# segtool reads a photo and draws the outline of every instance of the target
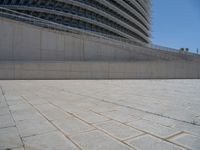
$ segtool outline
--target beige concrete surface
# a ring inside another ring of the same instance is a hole
[[[129,43],[107,38],[77,34],[67,32],[63,32],[49,29],[35,26],[28,24],[0,17],[0,79],[6,79],[8,80],[15,79],[19,80],[24,79],[87,79],[156,79],[178,79],[182,78],[187,79],[200,79],[200,56],[191,54],[183,54],[183,53],[160,50],[146,46],[138,46]]]
[[[58,31],[40,27],[0,17],[0,61],[52,61],[131,61],[129,60],[136,61],[141,60],[145,61],[152,60],[195,60],[200,58],[196,56],[185,55],[178,53],[149,48],[147,47],[140,47],[129,43],[111,39],[91,36],[79,34],[74,34],[66,32]]]
[[[24,80],[18,81],[0,80],[0,150],[10,149],[15,150],[96,150],[189,150],[200,150],[200,145],[200,80],[66,80],[60,81],[40,80],[36,81]]]
[[[40,61],[28,61],[22,62],[18,61],[16,62],[9,61],[11,62],[0,62],[0,79],[5,79],[9,80],[13,79],[17,80],[30,79],[30,80],[35,79],[41,79],[39,80],[48,79],[50,80],[55,79],[200,79],[200,66],[198,61],[182,61],[134,61],[126,62],[120,61],[118,62],[94,61],[44,61],[46,62]]]

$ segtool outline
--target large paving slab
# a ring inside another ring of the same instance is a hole
[[[195,150],[199,150],[200,148],[200,138],[197,137],[189,134],[182,134],[180,135],[179,135],[171,139],[171,141],[178,144],[183,145],[189,149]]]
[[[90,131],[92,132],[83,133],[79,135],[77,135],[71,138],[83,149],[92,150],[127,150],[131,149],[131,148],[124,144],[116,140],[111,138],[107,135],[101,132],[97,131]]]
[[[0,109],[0,115],[3,115],[10,114],[9,109],[7,107],[3,107],[1,108]]]
[[[5,114],[7,115],[0,115],[0,128],[4,128],[14,126],[15,124],[10,114]]]
[[[81,118],[86,121],[86,122],[91,123],[103,122],[109,120],[109,119],[103,116],[90,111],[85,111],[87,112],[81,112],[77,114],[76,113],[77,117]]]
[[[180,131],[170,127],[163,126],[153,122],[144,120],[143,119],[141,120],[134,121],[130,123],[127,124],[138,129],[141,129],[150,134],[152,134],[158,136],[162,138],[166,138],[179,133]]]
[[[163,150],[161,149],[168,150],[181,150],[183,149],[179,147],[170,143],[157,138],[149,135],[142,135],[144,136],[136,137],[138,138],[128,140],[126,143],[130,145],[134,148],[136,149],[149,150]]]
[[[56,126],[67,135],[71,135],[87,131],[92,130],[95,128],[86,123],[82,121],[77,118],[73,117],[70,117],[62,120],[56,120],[52,122],[56,125],[54,126]]]
[[[9,148],[12,150],[67,150],[79,149],[88,150],[128,150],[130,149],[137,150],[200,150],[200,80],[72,80],[60,81],[48,80],[32,81],[26,80],[16,81],[1,81],[0,83],[0,150],[4,150]]]
[[[22,139],[24,140],[26,150],[78,150],[78,147],[74,144],[68,139],[65,136],[58,132],[54,132],[52,133],[46,134],[34,136]]]
[[[56,130],[55,127],[54,127],[47,121],[39,119],[34,119],[32,120],[25,120],[17,122],[16,125],[19,130],[19,132],[22,137],[32,136],[44,133],[46,133]]]
[[[23,145],[17,130],[17,128],[13,127],[9,127],[11,128],[6,128],[0,129],[0,150],[15,148],[22,147]]]
[[[118,122],[112,120],[110,121],[109,121],[97,124],[95,126],[100,129],[103,130],[112,136],[114,136],[114,137],[119,139],[120,140],[124,140],[129,138],[138,136],[144,133],[142,132],[141,132],[135,129]]]

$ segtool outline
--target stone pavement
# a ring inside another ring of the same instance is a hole
[[[82,80],[50,81],[46,80],[40,81],[30,81],[0,81],[0,150],[7,150],[5,149],[17,150],[116,150],[200,150],[200,80],[89,80]]]

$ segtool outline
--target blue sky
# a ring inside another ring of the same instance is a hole
[[[189,48],[191,52],[192,51],[196,52],[196,50],[198,47],[200,52],[200,0],[153,0],[153,11],[152,9],[153,14],[152,19],[153,19],[152,26],[152,43],[173,48],[178,48],[178,49],[182,47]]]

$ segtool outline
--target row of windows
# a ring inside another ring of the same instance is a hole
[[[140,27],[124,17],[118,13],[107,7],[98,2],[99,1],[93,0],[74,0],[82,3],[83,3],[96,8],[104,11],[107,13],[112,15],[113,16],[114,16],[119,19],[125,22],[131,26],[138,30],[147,36],[149,35],[140,28]],[[51,0],[51,2],[49,3],[52,7],[55,6],[56,3],[58,3],[57,1]],[[138,18],[135,19],[140,22],[146,29],[148,29],[146,25]],[[39,3],[35,1],[36,2],[31,3],[34,4],[34,3],[41,4],[43,3],[43,1],[39,1],[42,3]],[[65,4],[60,5],[62,6]],[[133,13],[132,16],[134,15],[136,17]],[[29,3],[30,5],[30,0]],[[44,3],[46,3],[45,1]]]
[[[68,4],[63,5],[59,5],[59,3],[56,4],[52,2],[57,2],[55,1],[51,1],[52,3],[42,3],[42,1],[38,2],[39,1],[35,2],[34,1],[31,3],[27,1],[25,1],[26,6],[28,3],[29,5],[27,6],[37,6],[51,9],[60,10],[81,16],[83,16],[92,19],[96,21],[98,21],[110,26],[134,37],[141,40],[141,41],[146,42],[143,38],[137,35],[133,32],[108,19],[98,14],[96,14],[91,11],[85,10],[87,9],[81,9],[83,8],[72,5]],[[60,6],[64,6],[64,10],[63,7],[58,7]]]
[[[139,19],[141,18],[139,18],[134,14],[130,11],[118,3],[114,0],[106,0],[109,2],[114,5],[118,8],[125,12],[134,18],[144,26],[147,28],[149,28]]]
[[[92,19],[96,21],[101,22],[116,29],[125,33],[136,38],[141,40],[141,41],[145,42],[144,39],[138,36],[133,32],[111,21],[106,18],[101,16],[99,17],[98,18],[98,14],[94,14],[93,12],[89,12],[86,10],[82,9],[82,8],[71,5],[70,4],[66,10],[68,13],[77,15],[86,17]],[[62,23],[62,24],[66,21],[64,20],[58,23]],[[83,27],[81,26],[80,26],[81,28]],[[54,8],[49,8],[52,9]],[[79,26],[74,26],[77,27]]]
[[[100,9],[108,13],[125,22],[134,28],[138,30],[147,36],[148,36],[148,34],[142,30],[139,26],[135,24],[121,15],[119,13],[115,12],[109,8],[101,4],[95,0],[74,0],[76,1],[87,4],[88,5],[89,5],[98,9]],[[46,0],[24,0],[23,3],[24,4],[28,5],[32,5],[37,4],[39,7],[39,5],[43,5],[47,4],[52,7],[55,7],[57,3],[59,3],[58,1],[52,0],[49,2],[44,1]],[[19,4],[20,0],[15,0],[15,3],[13,4]],[[8,0],[7,3],[8,4],[9,4],[14,0]],[[61,8],[63,5],[65,4],[61,4]],[[138,21],[140,21],[139,18]],[[140,23],[142,23],[141,21]]]
[[[144,10],[146,11],[145,7],[142,5],[140,1],[136,0],[136,1],[143,9]]]
[[[143,9],[145,11],[148,13],[148,12],[145,8],[140,1],[141,0],[136,0],[136,1]]]
[[[85,17],[99,22],[103,23],[116,29],[132,36],[138,38],[138,37],[141,38],[139,39],[143,41],[145,40],[141,37],[140,37],[137,35],[133,32],[114,22],[102,16],[91,11],[89,11],[80,7],[74,6],[75,5],[66,4],[65,8],[67,8],[61,11],[63,11],[71,13],[77,15]],[[56,8],[57,10],[59,9],[57,8]],[[54,8],[49,8],[52,9]]]
[[[86,30],[95,32],[99,33],[106,34],[113,36],[118,36],[123,37],[113,32],[100,27],[93,24],[87,23],[89,22],[84,22],[84,21],[68,17],[60,16],[52,14],[43,13],[37,12],[27,11],[27,10],[25,11],[20,11],[20,12],[37,17],[39,16],[40,18],[55,22],[60,24],[64,24],[63,25],[77,28]]]
[[[72,5],[63,3],[53,0],[52,0],[49,2],[47,2],[44,0],[35,1],[25,0],[23,2],[19,0],[15,0],[15,4],[21,4],[25,5],[30,6],[42,7],[56,10],[60,11],[69,12],[69,13],[85,17],[92,19],[99,22],[103,23],[112,27],[127,34],[132,36],[144,42],[148,42],[140,36],[131,31],[116,23],[98,14],[88,10]],[[100,4],[94,1],[96,0],[77,0],[75,1],[83,2],[99,9],[101,9],[103,8],[108,11],[104,5],[97,5]],[[134,24],[131,25],[133,26],[147,36],[148,36],[143,30],[139,28]],[[116,16],[116,13],[111,10],[109,12]],[[11,4],[12,0],[8,0],[7,3],[7,4]],[[81,24],[81,22],[78,27],[83,28]],[[89,29],[92,31],[94,31],[93,27]],[[1,4],[3,2],[1,1],[0,1]],[[62,23],[65,21],[61,21]],[[126,21],[128,22],[127,18]],[[105,32],[108,33],[108,31]],[[73,22],[72,25],[74,24]],[[95,26],[94,24],[93,26]]]
[[[38,16],[43,19],[51,21],[68,26],[73,27],[90,31],[95,32],[98,34],[105,35],[117,36],[122,38],[126,38],[115,33],[100,27],[83,21],[68,17],[64,17],[52,14],[36,12],[34,12],[26,10],[17,11],[21,13],[21,17],[23,13],[24,14],[30,15],[35,17],[39,17]],[[0,10],[2,12],[11,14],[16,15],[14,14],[16,13],[5,10]],[[10,16],[10,18],[17,20],[20,20],[20,18],[18,18]],[[22,21],[27,22],[27,21],[22,19]],[[28,21],[28,23],[32,23],[30,22]],[[27,17],[27,16],[23,16],[25,17]],[[9,17],[8,15],[7,17]]]
[[[134,5],[128,0],[122,0],[125,2],[134,9],[138,12],[144,17],[147,22],[149,22],[147,18],[147,16],[146,16]],[[143,8],[142,7],[142,9],[143,9]]]
[[[123,21],[124,22],[125,22],[131,26],[138,30],[144,34],[147,35],[140,27],[124,17],[120,14],[114,11],[106,6],[102,5],[102,4],[95,0],[74,0],[80,2],[81,2],[96,8],[102,10],[107,13]],[[141,20],[137,20],[142,24],[143,24]],[[148,29],[144,24],[144,27],[148,30]]]

